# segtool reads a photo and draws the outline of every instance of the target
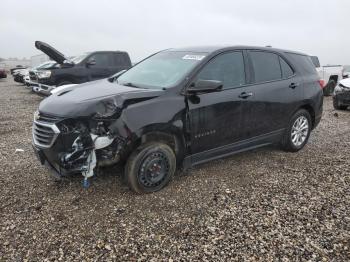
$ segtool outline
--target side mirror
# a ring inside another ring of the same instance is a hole
[[[200,80],[200,79],[195,82],[191,84],[191,85],[187,90],[188,94],[205,93],[216,92],[221,91],[223,87],[223,83],[221,81],[213,80]]]
[[[96,63],[95,59],[90,59],[86,62],[86,66],[88,67],[91,66],[96,65]]]

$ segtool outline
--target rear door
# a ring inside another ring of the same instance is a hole
[[[218,92],[211,93],[199,94],[188,97],[188,102],[191,130],[191,142],[192,154],[198,153],[229,144],[239,140],[240,135],[241,113],[242,113],[239,95],[242,91],[242,86],[246,85],[246,78],[243,53],[242,51],[232,51],[218,55],[211,60],[203,67],[195,78],[194,82],[199,79],[204,80],[217,80],[223,82],[223,90]]]
[[[125,69],[129,69],[130,67],[130,62],[128,56],[124,53],[118,53],[116,52],[112,54],[112,60],[111,75],[121,71]]]
[[[246,90],[251,96],[242,99],[242,108],[244,116],[242,120],[242,139],[247,139],[264,135],[282,132],[282,129],[285,128],[289,121],[289,117],[296,107],[302,98],[302,89],[301,87],[302,79],[295,74],[294,70],[284,57],[277,53],[259,50],[248,50],[250,65],[250,70],[252,73],[252,85]]]

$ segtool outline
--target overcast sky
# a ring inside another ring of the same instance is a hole
[[[319,56],[322,64],[350,64],[350,0],[342,0],[230,0],[155,0],[99,1],[79,0],[41,1],[1,0],[0,17],[0,57],[29,57],[41,52],[34,47],[35,39],[47,42],[66,55],[76,55],[87,51],[102,50],[123,50],[128,51],[134,62],[152,53],[165,48],[199,45],[234,45],[238,44],[263,46],[270,45],[276,47],[300,51]]]

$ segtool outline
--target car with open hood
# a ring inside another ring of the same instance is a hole
[[[333,97],[333,105],[335,109],[340,110],[346,110],[350,105],[350,78],[346,78],[346,79],[341,80],[335,88],[334,90]]]
[[[231,47],[199,47],[164,50],[148,57],[130,69],[109,78],[64,88],[43,100],[34,116],[33,131],[33,141],[34,149],[41,163],[45,165],[58,177],[78,173],[82,174],[85,182],[96,172],[96,168],[121,163],[125,165],[125,180],[133,191],[140,193],[157,191],[164,187],[171,179],[176,169],[181,167],[188,168],[204,162],[248,150],[273,144],[279,144],[287,151],[295,152],[301,150],[307,142],[312,130],[319,124],[322,115],[323,94],[319,76],[309,56],[302,53],[271,48],[240,46]]]
[[[54,48],[46,43],[39,41],[35,41],[35,47],[47,55],[60,66],[45,70],[41,70],[36,75],[36,79],[33,81],[49,86],[58,86],[70,84],[79,84],[108,77],[120,71],[131,67],[131,62],[128,53],[124,51],[98,51],[82,54],[70,59]]]

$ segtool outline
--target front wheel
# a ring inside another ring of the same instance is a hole
[[[172,149],[166,144],[158,142],[150,142],[142,145],[133,152],[126,163],[125,172],[125,177],[129,187],[136,193],[149,193],[158,191],[167,185],[176,171],[176,158]]]
[[[286,130],[282,140],[282,148],[286,151],[292,152],[296,152],[300,150],[304,147],[307,142],[309,138],[312,126],[311,118],[309,112],[303,109],[299,109],[293,116]]]

